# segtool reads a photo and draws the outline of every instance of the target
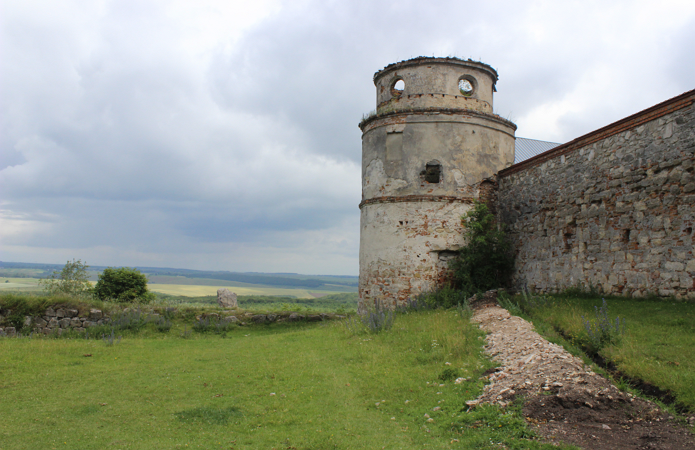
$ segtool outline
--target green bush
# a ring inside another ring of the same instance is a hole
[[[88,280],[88,275],[87,270],[89,266],[81,261],[73,259],[72,261],[68,261],[60,272],[54,271],[48,278],[40,280],[39,283],[49,295],[66,295],[78,297],[87,295],[91,295],[92,289],[91,285]]]
[[[465,215],[462,219],[465,229],[464,235],[466,244],[449,266],[453,273],[454,287],[469,294],[486,291],[505,286],[508,282],[514,263],[511,245],[504,230],[503,224],[498,224],[495,217],[484,203],[476,202],[474,208]]]
[[[97,297],[103,300],[109,299],[121,302],[134,302],[147,303],[155,296],[147,291],[147,277],[137,269],[128,267],[114,268],[108,267],[99,276],[94,292]]]

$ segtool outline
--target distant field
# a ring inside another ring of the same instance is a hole
[[[12,268],[2,268],[0,271],[0,278],[9,277],[37,277],[41,276],[44,272],[44,270],[40,269],[13,268]]]
[[[38,284],[39,279],[35,278],[20,278],[4,277],[0,277],[0,290],[10,290],[14,291],[19,290],[23,291],[34,290],[39,290],[40,288]]]
[[[282,287],[274,286],[272,287],[260,284],[254,284],[235,281],[213,279],[209,278],[198,278],[179,276],[155,275],[148,276],[149,286],[159,285],[180,285],[201,286],[232,287],[236,288],[261,289],[265,291],[268,289],[274,289],[282,291],[293,291],[302,290],[312,292],[319,292],[323,295],[340,292],[357,292],[356,288],[339,285],[328,284],[324,287],[304,289],[299,287]],[[281,295],[279,294],[266,294],[269,295]]]
[[[265,287],[261,286],[257,287],[243,287],[220,284],[209,286],[201,285],[170,284],[148,284],[150,291],[176,296],[198,297],[216,295],[219,288],[227,287],[238,295],[257,295],[280,296],[293,296],[299,298],[316,298],[312,293],[320,294],[341,293],[344,291],[318,291],[302,289],[277,288]]]
[[[315,298],[336,293],[345,293],[344,289],[339,288],[334,290],[278,288],[221,280],[203,279],[169,276],[155,276],[150,278],[155,283],[149,282],[148,287],[151,291],[174,296],[196,297],[207,296],[215,296],[219,288],[226,287],[239,295],[289,296],[299,298]],[[0,277],[0,290],[19,291],[36,291],[41,290],[38,278],[16,278]]]

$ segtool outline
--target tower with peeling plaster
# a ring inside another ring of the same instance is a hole
[[[435,289],[445,279],[448,262],[463,245],[461,218],[493,183],[487,179],[513,163],[516,125],[493,113],[493,94],[499,75],[488,64],[455,58],[437,58],[421,57],[389,65],[373,75],[378,98],[376,111],[362,120],[362,184],[359,291],[361,309],[377,302],[392,307],[419,293]]]

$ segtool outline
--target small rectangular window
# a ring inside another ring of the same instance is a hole
[[[441,165],[437,164],[427,164],[424,175],[425,181],[428,183],[439,183],[441,178]]]

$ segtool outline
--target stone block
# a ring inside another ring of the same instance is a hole
[[[673,279],[677,277],[677,274],[673,272],[669,272],[663,271],[661,273],[660,271],[660,276],[661,280],[666,281],[672,280]]]
[[[47,325],[48,328],[55,328],[59,327],[59,323],[56,317],[51,317]]]
[[[60,319],[64,318],[66,314],[64,309],[57,309],[56,312],[56,316],[59,320]]]
[[[73,317],[70,321],[70,327],[73,328],[77,328],[82,326],[82,322],[79,318]]]
[[[664,268],[670,271],[683,271],[685,267],[686,266],[682,263],[673,261],[667,261],[662,264],[663,269]]]
[[[66,309],[65,312],[66,317],[73,318],[78,316],[79,315],[79,311],[76,309]]]
[[[94,321],[91,321],[87,320],[83,322],[83,326],[84,328],[88,328],[96,326],[98,324]]]
[[[45,312],[45,316],[52,317],[56,317],[56,313],[54,309],[50,307],[48,308],[47,308]]]
[[[42,328],[46,326],[48,322],[42,318],[40,317],[35,317],[34,320],[34,326],[40,328]]]
[[[89,320],[92,321],[96,321],[102,318],[103,314],[101,310],[97,309],[90,309],[89,316]]]

